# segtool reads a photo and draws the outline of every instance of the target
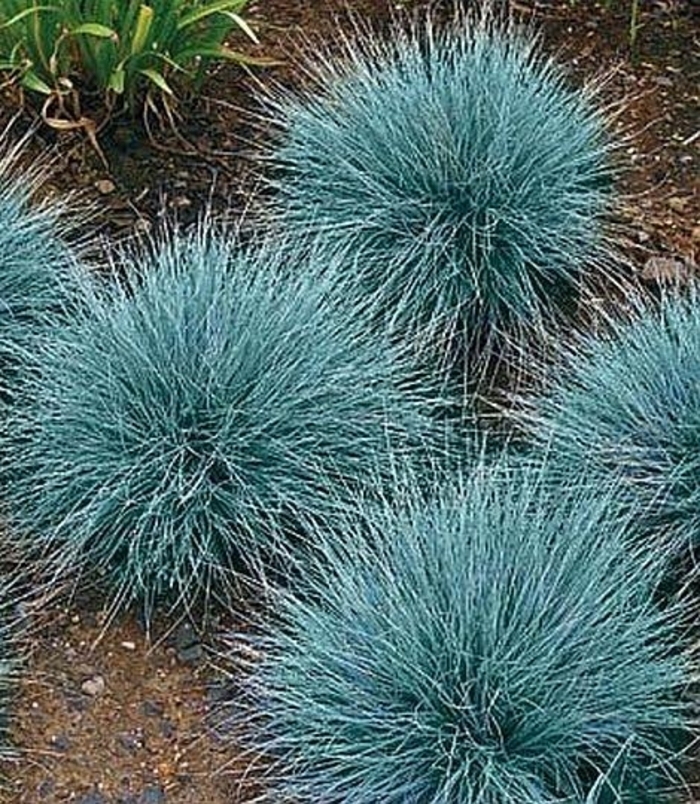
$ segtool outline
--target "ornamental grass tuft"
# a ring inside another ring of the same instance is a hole
[[[126,286],[96,295],[85,312],[39,345],[33,367],[20,388],[20,400],[3,431],[3,471],[10,523],[28,544],[54,553],[58,573],[75,568],[108,576],[116,604],[139,600],[150,606],[162,598],[184,606],[211,594],[224,594],[240,570],[257,576],[280,543],[304,543],[307,522],[325,520],[349,491],[365,489],[383,464],[389,445],[408,461],[431,439],[434,425],[411,387],[399,387],[402,360],[366,330],[363,309],[335,298],[326,281],[319,279],[309,256],[294,261],[292,250],[274,242],[254,248],[203,228],[188,237],[175,235],[133,255],[117,268],[127,276]]]
[[[7,144],[7,132],[0,136],[0,393],[5,400],[11,393],[17,368],[32,346],[34,338],[63,319],[78,303],[82,279],[75,258],[65,241],[75,227],[75,220],[71,224],[64,204],[46,200],[38,201],[35,196],[45,178],[43,168],[27,168],[22,165],[23,142],[14,147]]]
[[[571,86],[565,70],[539,51],[535,37],[485,16],[460,14],[452,25],[441,28],[429,20],[406,31],[396,28],[387,39],[362,31],[333,54],[309,64],[309,88],[295,95],[281,89],[269,99],[269,114],[280,129],[279,143],[270,156],[276,200],[275,212],[286,228],[323,237],[329,250],[345,251],[348,277],[363,292],[380,294],[383,322],[411,340],[419,340],[455,354],[490,353],[490,346],[536,336],[541,327],[550,328],[579,290],[582,280],[610,265],[611,248],[605,224],[613,205],[613,142],[595,83],[580,89]]]
[[[627,321],[610,321],[600,334],[584,336],[563,352],[560,366],[540,392],[529,399],[523,415],[524,425],[535,442],[547,446],[553,470],[563,481],[582,471],[603,484],[621,471],[624,478],[627,504],[638,512],[638,528],[648,533],[664,530],[673,533],[679,545],[700,544],[700,316],[699,299],[695,291],[688,298],[666,297],[661,306],[639,305],[634,318]]]
[[[652,601],[660,556],[630,550],[611,484],[601,489],[575,481],[554,499],[549,492],[547,471],[525,467],[514,474],[499,468],[442,484],[431,498],[407,484],[397,496],[401,504],[357,505],[346,515],[342,538],[328,539],[324,562],[305,574],[301,589],[280,593],[273,620],[241,655],[255,657],[233,702],[235,733],[267,769],[266,800],[341,804],[504,804],[660,802],[677,783],[678,749],[689,742],[684,724],[689,709],[681,700],[687,673],[686,659],[675,647],[673,606],[661,612]]]

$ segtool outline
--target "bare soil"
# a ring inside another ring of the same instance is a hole
[[[55,603],[29,641],[27,666],[11,713],[19,758],[5,768],[9,787],[0,797],[9,804],[80,802],[84,804],[222,804],[252,799],[253,782],[245,777],[246,761],[222,738],[209,715],[216,707],[222,674],[203,641],[185,645],[178,624],[165,624],[148,636],[135,617],[127,615],[107,627],[101,613],[83,605]],[[140,122],[117,118],[101,132],[99,140],[105,162],[81,132],[58,132],[39,126],[28,148],[31,160],[50,153],[56,163],[48,192],[60,195],[77,190],[97,208],[92,225],[112,240],[152,229],[165,216],[176,215],[184,222],[195,220],[205,207],[236,217],[247,207],[260,175],[254,158],[267,136],[253,92],[260,82],[301,80],[299,45],[308,36],[333,41],[339,27],[349,25],[344,1],[267,0],[249,7],[261,39],[258,53],[281,59],[283,66],[249,74],[231,64],[218,69],[205,84],[203,96],[182,106],[177,132],[154,123],[150,138]],[[622,184],[629,253],[641,282],[686,279],[695,273],[700,256],[700,18],[697,3],[645,0],[635,48],[629,47],[628,2],[614,1],[612,11],[591,0],[551,2],[512,0],[513,13],[541,29],[545,47],[569,66],[574,84],[606,70],[612,72],[606,90],[611,103],[623,103],[618,124],[632,137],[626,149],[628,168]],[[410,12],[389,0],[358,0],[351,5],[357,14],[379,25]],[[0,98],[0,123],[17,112],[11,92]],[[12,130],[19,135],[34,115],[28,107]],[[440,14],[448,3],[432,3]]]

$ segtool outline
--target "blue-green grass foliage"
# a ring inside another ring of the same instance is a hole
[[[364,292],[380,294],[384,322],[408,337],[431,343],[442,336],[484,348],[494,341],[532,336],[558,319],[566,298],[574,295],[584,278],[609,264],[611,249],[604,224],[613,205],[613,142],[606,129],[606,117],[595,85],[573,89],[563,68],[540,53],[532,32],[518,33],[514,27],[463,14],[450,26],[439,28],[430,22],[403,31],[396,28],[385,40],[363,31],[326,57],[309,64],[309,88],[295,95],[281,89],[269,99],[269,114],[279,127],[279,143],[270,155],[277,215],[286,229],[322,236],[330,249],[345,251],[347,276]]]
[[[59,568],[89,568],[109,574],[118,601],[141,599],[149,603],[164,595],[184,604],[210,591],[222,591],[239,568],[258,574],[279,541],[304,539],[304,521],[325,519],[349,490],[366,487],[389,444],[408,460],[432,437],[433,425],[411,387],[398,388],[402,359],[366,330],[363,307],[340,300],[313,268],[313,258],[293,260],[292,249],[277,243],[245,248],[230,235],[217,236],[204,227],[190,236],[173,236],[126,259],[118,269],[127,275],[127,286],[95,294],[87,311],[40,343],[32,369],[21,386],[19,402],[3,430],[5,496],[13,528],[31,543],[55,550]]]
[[[628,504],[638,512],[638,527],[648,531],[670,529],[680,542],[700,544],[700,300],[694,291],[689,298],[667,297],[660,307],[639,304],[632,320],[609,321],[599,334],[584,336],[565,349],[560,364],[539,393],[527,400],[522,421],[533,440],[549,449],[553,470],[563,481],[583,470],[602,483],[622,471]]]
[[[13,147],[3,141],[7,134],[0,136],[0,390],[4,397],[11,394],[15,375],[22,360],[32,348],[33,338],[61,320],[78,304],[81,282],[85,280],[76,264],[76,259],[64,240],[76,224],[70,222],[70,213],[61,202],[36,201],[35,195],[46,175],[41,168],[26,168],[21,165],[23,144]]]
[[[32,602],[32,594],[27,591],[25,567],[13,564],[5,528],[0,530],[0,544],[3,554],[2,565],[0,569],[0,795],[6,790],[4,762],[12,760],[16,761],[20,752],[13,740],[12,718],[17,688],[26,655],[29,631],[26,606]]]
[[[16,646],[12,637],[3,633],[0,637],[0,762],[17,758],[17,750],[13,744],[11,734],[10,712],[18,678],[19,668],[19,656],[16,652]],[[3,777],[0,769],[0,789],[2,789]]]
[[[479,468],[471,478],[442,483],[433,496],[416,491],[411,480],[395,497],[400,502],[371,507],[359,501],[344,521],[344,538],[328,540],[324,563],[305,574],[303,588],[280,594],[275,619],[253,645],[257,655],[232,703],[238,713],[245,695],[251,703],[249,720],[234,714],[235,733],[267,767],[269,800],[337,804],[504,804],[660,802],[678,781],[675,763],[684,740],[686,660],[674,647],[675,608],[660,613],[653,600],[659,555],[630,549],[611,483],[600,489],[575,480],[553,498],[545,469],[526,467],[515,472]]]

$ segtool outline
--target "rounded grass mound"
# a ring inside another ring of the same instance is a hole
[[[82,567],[110,575],[119,601],[137,598],[150,602],[163,595],[185,604],[208,592],[222,591],[236,569],[260,570],[279,542],[304,539],[304,522],[326,519],[349,490],[364,488],[382,467],[389,445],[409,460],[430,436],[433,426],[410,388],[397,389],[401,361],[366,331],[361,308],[336,301],[308,262],[289,269],[291,250],[272,244],[255,249],[201,231],[190,237],[175,237],[135,256],[124,269],[131,280],[127,288],[95,299],[85,314],[44,341],[4,434],[3,474],[11,524],[33,544],[55,550],[60,568]]]
[[[604,223],[613,202],[611,142],[594,86],[572,89],[563,68],[539,53],[533,37],[487,19],[461,14],[451,27],[417,26],[407,32],[396,29],[387,41],[365,31],[345,43],[344,53],[309,64],[313,90],[294,97],[282,91],[269,100],[271,114],[281,130],[279,145],[271,155],[278,212],[286,229],[322,236],[330,249],[345,250],[348,276],[365,292],[380,294],[384,321],[411,337],[435,338],[435,333],[466,333],[468,344],[484,347],[500,336],[517,339],[557,320],[564,298],[576,291],[584,277],[609,262],[610,249]]]
[[[564,353],[561,368],[541,393],[530,400],[523,420],[531,435],[550,452],[553,469],[563,480],[583,471],[603,484],[622,471],[629,505],[638,511],[638,526],[650,532],[658,529],[671,530],[681,542],[700,544],[700,331],[700,299],[695,292],[688,298],[666,298],[661,308],[644,307],[632,322],[612,322],[603,335],[585,337]]]
[[[671,609],[661,614],[652,601],[657,558],[629,553],[612,493],[575,483],[554,500],[545,486],[546,472],[527,468],[516,475],[478,471],[472,479],[445,484],[429,501],[408,486],[396,506],[358,506],[346,517],[343,538],[330,540],[323,566],[307,575],[302,594],[281,594],[277,616],[262,639],[244,690],[253,706],[241,730],[253,755],[267,761],[269,800],[339,804],[428,804],[659,803],[677,780],[674,765],[687,714],[680,698],[686,673],[685,661],[673,648]]]
[[[0,142],[0,391],[4,395],[11,394],[19,364],[32,349],[33,338],[65,317],[78,304],[80,276],[75,259],[65,241],[65,235],[74,228],[67,218],[67,210],[59,203],[35,200],[35,195],[44,177],[41,169],[28,169],[21,166],[22,143],[15,148]]]

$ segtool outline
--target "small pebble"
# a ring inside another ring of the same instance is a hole
[[[137,234],[147,234],[153,229],[153,224],[147,219],[143,217],[139,217],[133,224],[134,229]]]
[[[108,179],[97,180],[94,185],[100,194],[107,195],[113,193],[116,189],[115,183]]]
[[[149,786],[143,790],[138,800],[138,804],[165,804],[166,800],[166,796],[164,790],[158,786]]]
[[[127,751],[132,754],[137,753],[144,745],[143,733],[139,730],[129,732],[123,732],[117,735],[117,739],[120,745]]]
[[[192,200],[185,196],[180,195],[176,197],[171,200],[170,205],[171,208],[180,209],[189,207],[193,204]]]
[[[163,714],[164,708],[162,704],[152,701],[148,700],[143,702],[141,706],[141,710],[144,715],[148,717],[158,717]]]
[[[188,647],[199,642],[198,636],[192,624],[188,622],[182,622],[177,628],[172,638],[172,642],[178,650],[184,648]]]
[[[61,752],[65,752],[69,750],[70,746],[70,742],[66,735],[62,734],[58,734],[51,737],[50,742],[54,749]]]
[[[96,791],[83,796],[77,800],[77,804],[108,804],[108,802],[104,795]]]
[[[96,675],[82,682],[81,688],[82,692],[92,697],[95,697],[101,694],[105,691],[106,685],[104,678],[100,675]]]
[[[197,643],[185,648],[178,649],[176,654],[179,661],[184,664],[195,664],[201,661],[204,656],[204,647],[199,643]]]
[[[50,779],[46,779],[41,782],[38,786],[37,790],[37,794],[40,800],[47,799],[52,796],[55,790],[55,782]]]
[[[683,198],[677,197],[671,197],[668,202],[668,206],[674,211],[679,212],[683,212],[687,205],[687,200]]]
[[[171,739],[175,736],[176,732],[176,728],[172,722],[164,718],[159,725],[159,730],[162,737],[166,739]]]
[[[136,649],[136,644],[132,641],[122,641],[121,643],[121,647],[128,651],[135,651]]]
[[[188,622],[184,622],[176,629],[173,639],[177,658],[179,662],[186,664],[193,664],[198,662],[204,657],[204,650],[197,633],[192,625]]]

